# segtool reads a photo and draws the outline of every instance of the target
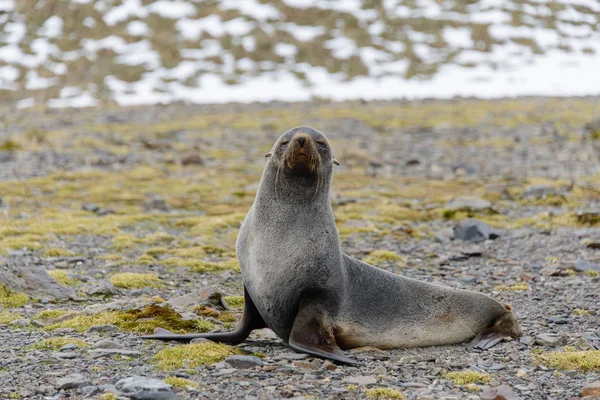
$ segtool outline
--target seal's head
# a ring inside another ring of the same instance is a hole
[[[272,157],[271,162],[272,166],[290,178],[308,183],[321,181],[330,177],[333,164],[338,164],[337,160],[335,159],[331,145],[326,137],[321,132],[309,127],[301,126],[289,130],[283,134],[281,136],[274,145],[271,152],[267,153],[266,157]]]

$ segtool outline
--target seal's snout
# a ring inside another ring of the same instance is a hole
[[[308,138],[308,136],[304,134],[300,134],[295,137],[297,138],[295,138],[298,144],[301,148],[304,147],[305,144]]]

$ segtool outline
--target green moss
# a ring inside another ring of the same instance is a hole
[[[164,382],[177,388],[186,388],[190,387],[195,389],[199,389],[200,387],[197,383],[188,379],[177,377],[172,376],[165,379]]]
[[[366,394],[369,399],[384,400],[405,400],[407,397],[400,392],[394,389],[388,388],[372,388],[374,389],[369,389],[365,391]]]
[[[7,139],[0,143],[0,151],[15,151],[22,150],[22,146],[19,143],[12,139]]]
[[[9,289],[2,285],[0,285],[0,306],[11,308],[19,307],[25,304],[29,301],[29,297],[25,294],[15,292]]]
[[[152,256],[145,254],[139,257],[138,257],[137,261],[139,264],[146,265],[153,264],[157,262],[157,260]]]
[[[109,311],[91,315],[85,314],[77,314],[70,318],[48,326],[45,329],[52,331],[59,328],[73,328],[79,332],[83,332],[93,326],[107,324],[114,325],[125,331],[144,333],[151,333],[157,328],[161,328],[169,330],[176,333],[186,333],[192,331],[208,332],[215,329],[215,325],[202,319],[192,320],[183,320],[180,314],[168,306],[161,307],[155,304],[150,304],[139,310],[132,310],[123,312],[117,311]]]
[[[577,370],[581,372],[585,372],[600,371],[600,350],[576,351],[567,351],[567,349],[563,352],[543,352],[535,354],[532,354],[534,361],[545,366],[561,370]]]
[[[202,273],[223,271],[226,270],[239,271],[239,265],[236,259],[219,262],[214,262],[192,259],[177,258],[173,257],[162,261],[162,263],[168,266],[179,267],[188,267],[193,272]]]
[[[11,250],[38,250],[43,247],[42,243],[44,240],[41,235],[35,234],[24,234],[20,236],[11,236],[0,239],[0,254],[7,254]]]
[[[105,394],[100,395],[99,400],[118,400],[118,398],[115,394],[111,393],[103,393]]]
[[[34,347],[45,350],[56,350],[61,348],[66,345],[71,344],[75,345],[78,347],[85,347],[89,345],[83,340],[71,337],[56,337],[52,338],[44,339],[34,345]]]
[[[7,324],[8,324],[16,320],[22,319],[24,317],[19,313],[10,312],[6,311],[2,311],[1,313],[0,311],[0,325]]]
[[[508,286],[506,285],[500,285],[495,288],[495,290],[500,291],[527,291],[531,289],[531,288],[528,283],[524,282],[520,282],[513,285]]]
[[[74,286],[78,284],[79,282],[78,280],[73,278],[68,275],[66,271],[60,270],[50,270],[46,272],[57,282],[62,285],[69,286]]]
[[[127,249],[130,249],[134,247],[136,243],[136,239],[134,236],[130,235],[119,235],[115,237],[114,237],[112,241],[112,248],[117,251],[123,251]]]
[[[43,310],[34,317],[34,319],[43,321],[46,320],[57,318],[67,314],[71,312],[64,310]]]
[[[145,251],[145,255],[155,258],[158,256],[163,255],[169,252],[170,251],[166,248],[159,247],[155,248],[148,249]]]
[[[153,273],[118,273],[110,277],[110,282],[115,286],[121,288],[134,288],[157,287],[161,285],[162,281]]]
[[[65,249],[57,248],[49,248],[45,250],[44,255],[47,257],[69,257],[74,256],[77,254],[73,252]]]
[[[489,383],[491,379],[490,375],[486,373],[483,373],[471,370],[464,370],[462,371],[458,371],[448,372],[444,377],[445,379],[452,380],[455,385],[462,385],[473,384],[479,382],[485,383]]]
[[[244,305],[244,297],[242,296],[225,296],[224,299],[231,308],[236,309],[242,309]]]
[[[403,264],[405,259],[401,256],[391,251],[381,250],[375,250],[368,255],[363,261],[369,264],[378,265],[394,263],[397,264]]]
[[[158,369],[167,371],[184,368],[193,368],[204,365],[211,364],[222,361],[227,357],[230,356],[243,354],[241,350],[231,346],[223,344],[208,342],[192,344],[168,347],[158,352],[154,358],[155,365]]]

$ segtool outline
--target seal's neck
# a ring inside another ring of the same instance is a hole
[[[266,167],[258,189],[255,203],[263,207],[273,205],[280,207],[290,206],[291,207],[310,207],[325,208],[330,211],[331,210],[330,199],[331,176],[320,177],[316,175],[295,175],[288,170],[280,169],[278,173],[276,169]]]

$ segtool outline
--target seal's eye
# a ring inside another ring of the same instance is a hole
[[[319,147],[323,149],[325,149],[327,146],[325,142],[323,141],[318,141],[316,142]]]
[[[286,147],[289,142],[289,140],[284,140],[281,142],[281,146],[282,148]]]

